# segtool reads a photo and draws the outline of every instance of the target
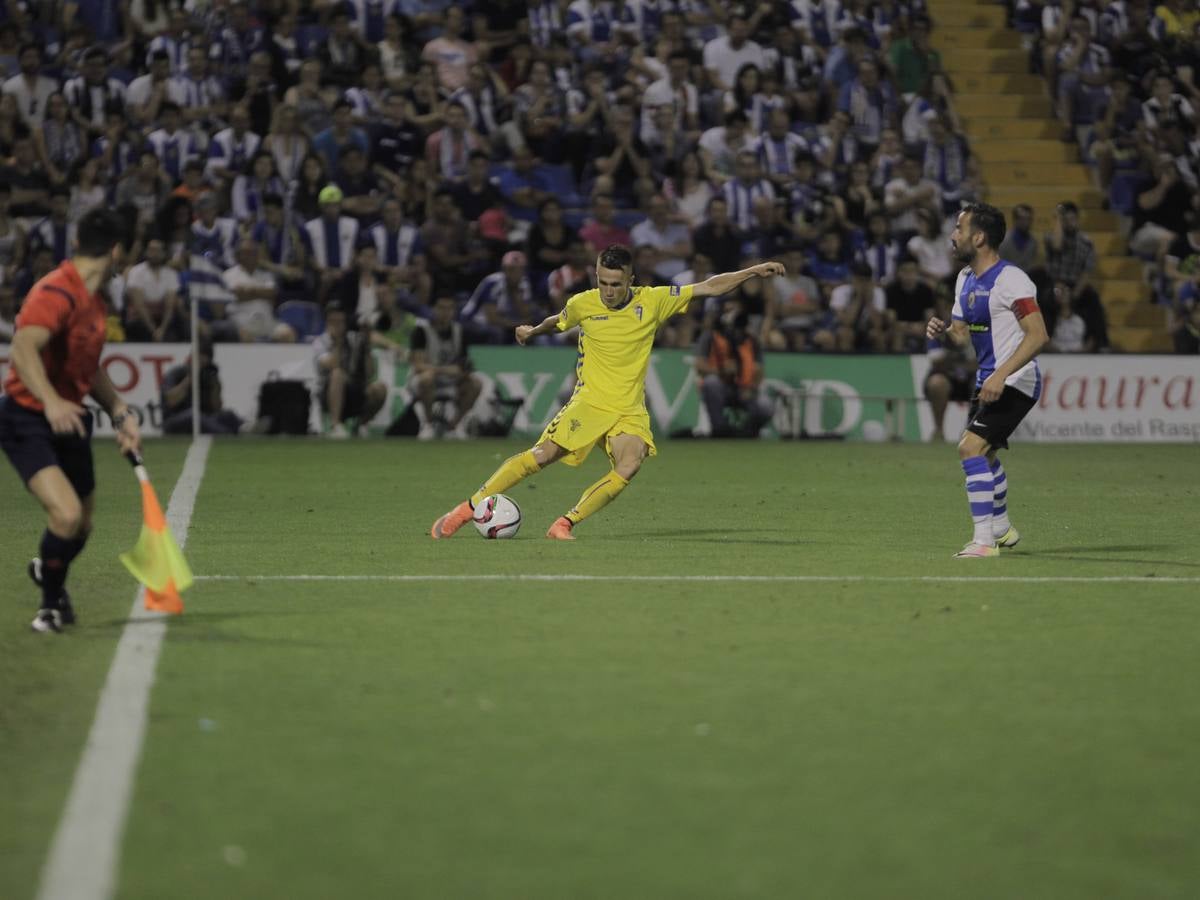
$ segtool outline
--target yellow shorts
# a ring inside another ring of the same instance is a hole
[[[570,466],[580,466],[594,447],[603,439],[606,454],[612,459],[611,439],[618,434],[630,434],[641,438],[648,446],[648,455],[653,456],[657,454],[647,411],[643,408],[636,412],[618,412],[597,408],[577,396],[562,408],[542,433],[538,443],[551,441],[569,452],[561,461]]]

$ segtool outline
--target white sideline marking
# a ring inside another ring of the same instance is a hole
[[[115,892],[121,844],[145,731],[150,692],[161,647],[166,631],[166,615],[143,610],[144,587],[137,589],[128,622],[122,631],[61,819],[42,872],[38,900],[108,900]],[[201,435],[191,444],[181,473],[169,501],[166,519],[181,549],[185,544],[196,497],[205,469],[212,438]]]
[[[608,575],[566,574],[491,574],[365,575],[277,574],[273,575],[196,575],[196,581],[353,582],[443,582],[508,581],[555,582],[559,581],[634,582],[741,582],[774,583],[849,582],[884,583],[908,582],[941,583],[981,582],[1028,583],[1200,583],[1200,576],[922,576],[804,575]]]

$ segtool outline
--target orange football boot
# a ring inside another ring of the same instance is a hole
[[[430,531],[432,538],[436,540],[450,537],[460,528],[472,519],[473,511],[468,501],[463,501],[447,513],[438,518],[433,524]]]
[[[572,541],[576,539],[572,534],[573,524],[566,516],[560,516],[551,526],[545,537],[552,539]]]

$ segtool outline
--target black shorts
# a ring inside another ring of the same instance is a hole
[[[1036,403],[1032,397],[1010,386],[1005,386],[1001,395],[995,402],[981,405],[977,389],[972,396],[965,430],[982,437],[994,449],[1008,449],[1008,439]]]
[[[7,397],[0,397],[0,446],[26,485],[42,469],[53,466],[60,467],[80,498],[84,499],[93,493],[95,485],[92,451],[90,442],[93,425],[92,414],[86,411],[83,417],[87,437],[55,435],[42,413],[26,409]]]

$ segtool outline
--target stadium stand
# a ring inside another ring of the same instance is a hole
[[[530,295],[491,291],[499,322],[518,308],[542,313],[592,277],[571,247],[638,235],[637,276],[661,282],[772,257],[800,261],[813,297],[792,278],[735,296],[761,342],[775,349],[829,349],[822,335],[856,330],[829,301],[856,261],[870,266],[881,288],[893,284],[899,263],[913,257],[940,306],[948,303],[955,270],[945,239],[961,201],[984,198],[1006,211],[1027,204],[1042,306],[1053,321],[1064,289],[1087,326],[1086,347],[1119,351],[1167,351],[1195,301],[1200,233],[1194,207],[1200,151],[1195,131],[1200,13],[1193,2],[1035,0],[796,0],[739,6],[708,0],[498,0],[486,4],[440,0],[233,0],[227,4],[168,0],[0,0],[0,278],[17,296],[65,252],[73,220],[96,201],[122,208],[138,231],[130,266],[140,262],[150,236],[163,238],[187,301],[199,304],[204,329],[221,341],[249,333],[220,325],[233,296],[223,283],[241,237],[262,244],[263,279],[277,282],[278,316],[305,338],[320,329],[320,306],[353,266],[361,244],[372,241],[388,301],[356,312],[356,324],[388,330],[392,318],[426,316],[438,295],[454,296],[461,310],[511,250],[525,253]],[[1043,241],[1073,204],[1081,230],[1056,251]],[[110,286],[111,334],[119,338],[126,313],[122,272]],[[665,343],[694,340],[700,321],[662,332]],[[907,345],[901,332],[855,350]],[[488,340],[511,341],[502,329],[490,329]]]

